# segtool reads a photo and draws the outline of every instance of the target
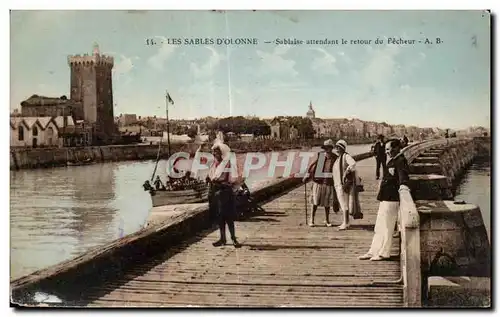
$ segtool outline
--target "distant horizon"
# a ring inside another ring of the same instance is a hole
[[[491,127],[490,71],[490,15],[484,11],[261,11],[254,12],[240,11],[210,12],[206,11],[149,11],[130,13],[122,11],[11,11],[11,109],[20,108],[20,102],[34,94],[52,97],[70,95],[70,73],[66,58],[70,55],[91,54],[93,44],[98,43],[101,53],[115,57],[113,74],[114,114],[134,113],[140,116],[161,116],[165,114],[165,93],[167,89],[176,103],[168,109],[170,118],[178,120],[203,117],[256,116],[262,118],[281,116],[304,116],[311,99],[318,118],[356,118],[364,121],[395,122],[399,125],[423,127],[444,127],[461,130],[476,126]],[[309,46],[264,44],[275,39],[372,39],[371,45],[315,45]],[[258,38],[259,45],[172,45],[176,39],[226,38]],[[387,45],[388,38],[419,40],[441,38],[441,44]],[[148,38],[165,44],[146,45]],[[382,45],[372,44],[378,38],[386,42]]]

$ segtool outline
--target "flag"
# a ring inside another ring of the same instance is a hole
[[[167,97],[167,102],[168,102],[173,105],[174,105],[174,101],[173,100],[167,91],[166,99]]]

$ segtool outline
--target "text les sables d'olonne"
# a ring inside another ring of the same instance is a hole
[[[315,39],[308,39],[306,40],[294,38],[278,38],[271,40],[260,41],[256,38],[166,38],[162,39],[158,38],[147,38],[145,42],[147,46],[164,45],[162,44],[173,45],[257,45],[261,43],[280,45],[374,45],[388,44],[403,45],[430,44],[442,44],[443,42],[439,37],[432,39],[428,38],[415,40],[396,37],[380,38],[381,37],[374,39],[347,39],[343,38],[337,39],[333,38]]]

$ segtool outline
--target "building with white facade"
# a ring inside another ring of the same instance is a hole
[[[18,117],[14,116],[10,118],[10,126],[11,130],[10,145],[14,147],[59,147],[63,146],[62,130],[66,127],[74,127],[75,125],[71,116],[63,117]]]

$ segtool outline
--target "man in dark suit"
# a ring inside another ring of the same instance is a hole
[[[378,139],[373,148],[373,151],[375,155],[376,161],[376,179],[379,180],[380,176],[380,169],[384,170],[386,165],[386,160],[387,158],[385,150],[384,136],[379,134]]]
[[[380,203],[374,230],[374,235],[370,249],[366,254],[359,257],[360,260],[380,261],[389,258],[392,244],[392,239],[399,212],[399,201],[400,199],[399,190],[403,188],[409,189],[409,166],[405,157],[401,151],[402,147],[401,141],[397,139],[392,139],[387,142],[386,147],[386,151],[390,159],[384,169],[383,179],[381,181],[377,198]]]

